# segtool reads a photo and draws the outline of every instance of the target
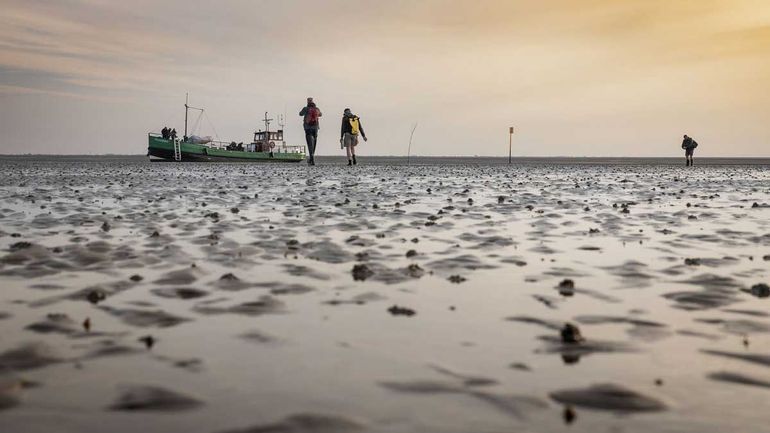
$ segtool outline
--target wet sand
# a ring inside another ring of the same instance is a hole
[[[668,162],[519,160],[512,166],[476,160],[419,160],[412,166],[383,158],[351,169],[328,161],[320,166],[150,163],[139,158],[26,158],[0,158],[0,425],[8,432],[464,432],[543,431],[770,432],[765,404],[770,395],[770,176],[767,165],[725,161],[689,168]]]

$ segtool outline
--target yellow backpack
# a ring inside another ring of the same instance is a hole
[[[355,135],[359,135],[360,130],[359,119],[358,117],[350,117],[349,120],[351,127],[351,134]]]

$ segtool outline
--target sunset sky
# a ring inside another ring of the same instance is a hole
[[[205,107],[215,131],[205,121],[200,133],[225,140],[248,141],[265,112],[286,113],[288,142],[302,144],[301,120],[297,114],[307,96],[313,96],[323,112],[319,154],[339,154],[339,117],[346,106],[360,115],[370,140],[358,148],[362,155],[405,155],[412,124],[419,123],[412,152],[421,155],[507,155],[507,126],[515,125],[514,156],[679,156],[682,133],[691,134],[700,144],[698,156],[770,156],[770,0],[567,0],[545,1],[485,0],[241,0],[237,1],[147,0],[0,0],[0,153],[146,153],[146,133],[170,125],[182,130],[185,92],[190,92],[190,104]]]

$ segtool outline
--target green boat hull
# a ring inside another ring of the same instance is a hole
[[[181,157],[181,161],[215,162],[213,161],[226,162],[299,162],[305,160],[305,154],[296,152],[289,153],[273,152],[272,156],[267,152],[257,152],[235,151],[214,148],[203,145],[186,142],[180,142]],[[174,146],[172,140],[163,138],[158,136],[150,135],[148,138],[148,156],[159,158],[165,160],[174,161]]]

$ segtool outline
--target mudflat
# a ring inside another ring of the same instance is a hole
[[[513,165],[475,159],[381,160],[351,168],[320,159],[319,166],[227,164],[151,163],[139,158],[0,158],[0,424],[5,432],[369,432],[634,431],[679,432],[770,431],[765,405],[770,395],[770,177],[767,165],[733,162],[685,167],[666,161],[517,160]]]

